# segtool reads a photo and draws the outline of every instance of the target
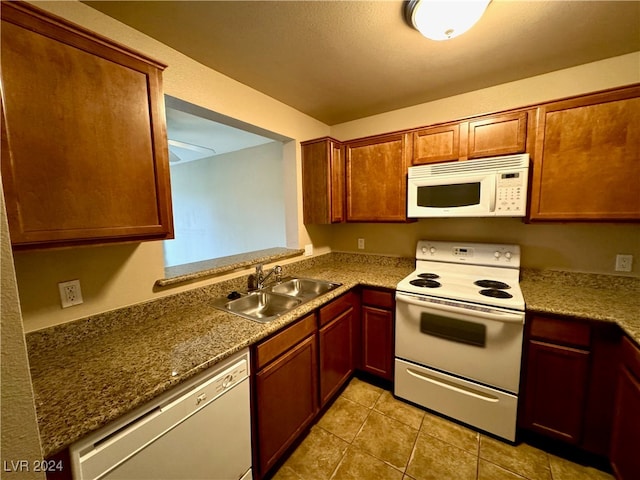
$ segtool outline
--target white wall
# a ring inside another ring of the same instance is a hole
[[[164,241],[165,266],[174,266],[275,247],[286,247],[283,150],[281,142],[272,142],[262,145],[182,164],[171,164],[171,183],[174,219],[175,239]]]
[[[0,449],[0,460],[3,469],[15,470],[6,477],[29,480],[45,480],[45,473],[33,471],[34,462],[42,459],[42,455],[26,347],[14,270],[12,262],[2,185],[0,184],[0,337],[2,358],[0,364],[0,415],[2,423]],[[10,468],[13,461],[15,466],[26,459],[29,469],[22,470]]]

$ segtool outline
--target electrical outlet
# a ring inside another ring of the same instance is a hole
[[[615,271],[627,272],[631,272],[632,268],[633,256],[629,255],[618,254],[616,256]]]
[[[306,244],[304,247],[304,255],[307,256],[312,256],[313,254],[313,244]]]
[[[66,308],[83,303],[83,301],[80,284],[80,280],[71,280],[73,281],[62,282],[58,284],[62,308]]]
[[[358,249],[364,249],[365,247],[365,239],[363,238],[358,238],[357,243],[358,245]]]

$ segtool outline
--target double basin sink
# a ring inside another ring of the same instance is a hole
[[[320,296],[342,285],[341,284],[327,281],[307,278],[289,277],[274,285],[242,295],[235,299],[224,299],[217,302],[214,306],[219,309],[232,313],[257,322],[266,323],[275,319],[302,304]]]

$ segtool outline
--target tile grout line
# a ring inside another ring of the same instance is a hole
[[[329,480],[333,479],[337,473],[338,469],[342,464],[350,447],[354,447],[353,442],[357,437],[364,427],[366,421],[369,417],[374,408],[375,405],[381,396],[382,394],[381,392],[380,394],[371,407],[362,404],[345,396],[343,398],[346,400],[363,407],[367,409],[368,411],[358,430],[351,441],[348,442],[340,437],[325,429],[317,423],[315,424],[320,428],[339,439],[344,441],[347,443],[347,447],[341,457],[337,464],[333,470]],[[343,393],[339,396],[343,396],[344,392]]]
[[[424,414],[421,420],[419,428],[418,428],[416,437],[413,443],[413,446],[411,452],[407,461],[407,464],[403,472],[403,477],[408,475],[411,479],[412,477],[407,472],[412,460],[413,460],[414,456],[416,450],[419,437],[422,430],[421,430],[424,423],[426,416],[425,418]]]

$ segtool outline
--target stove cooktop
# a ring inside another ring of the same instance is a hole
[[[519,247],[515,245],[440,242],[420,241],[417,248],[416,270],[397,284],[397,291],[432,297],[465,301],[483,305],[502,307],[517,310],[524,310],[525,304],[519,285],[519,274],[520,254]]]

